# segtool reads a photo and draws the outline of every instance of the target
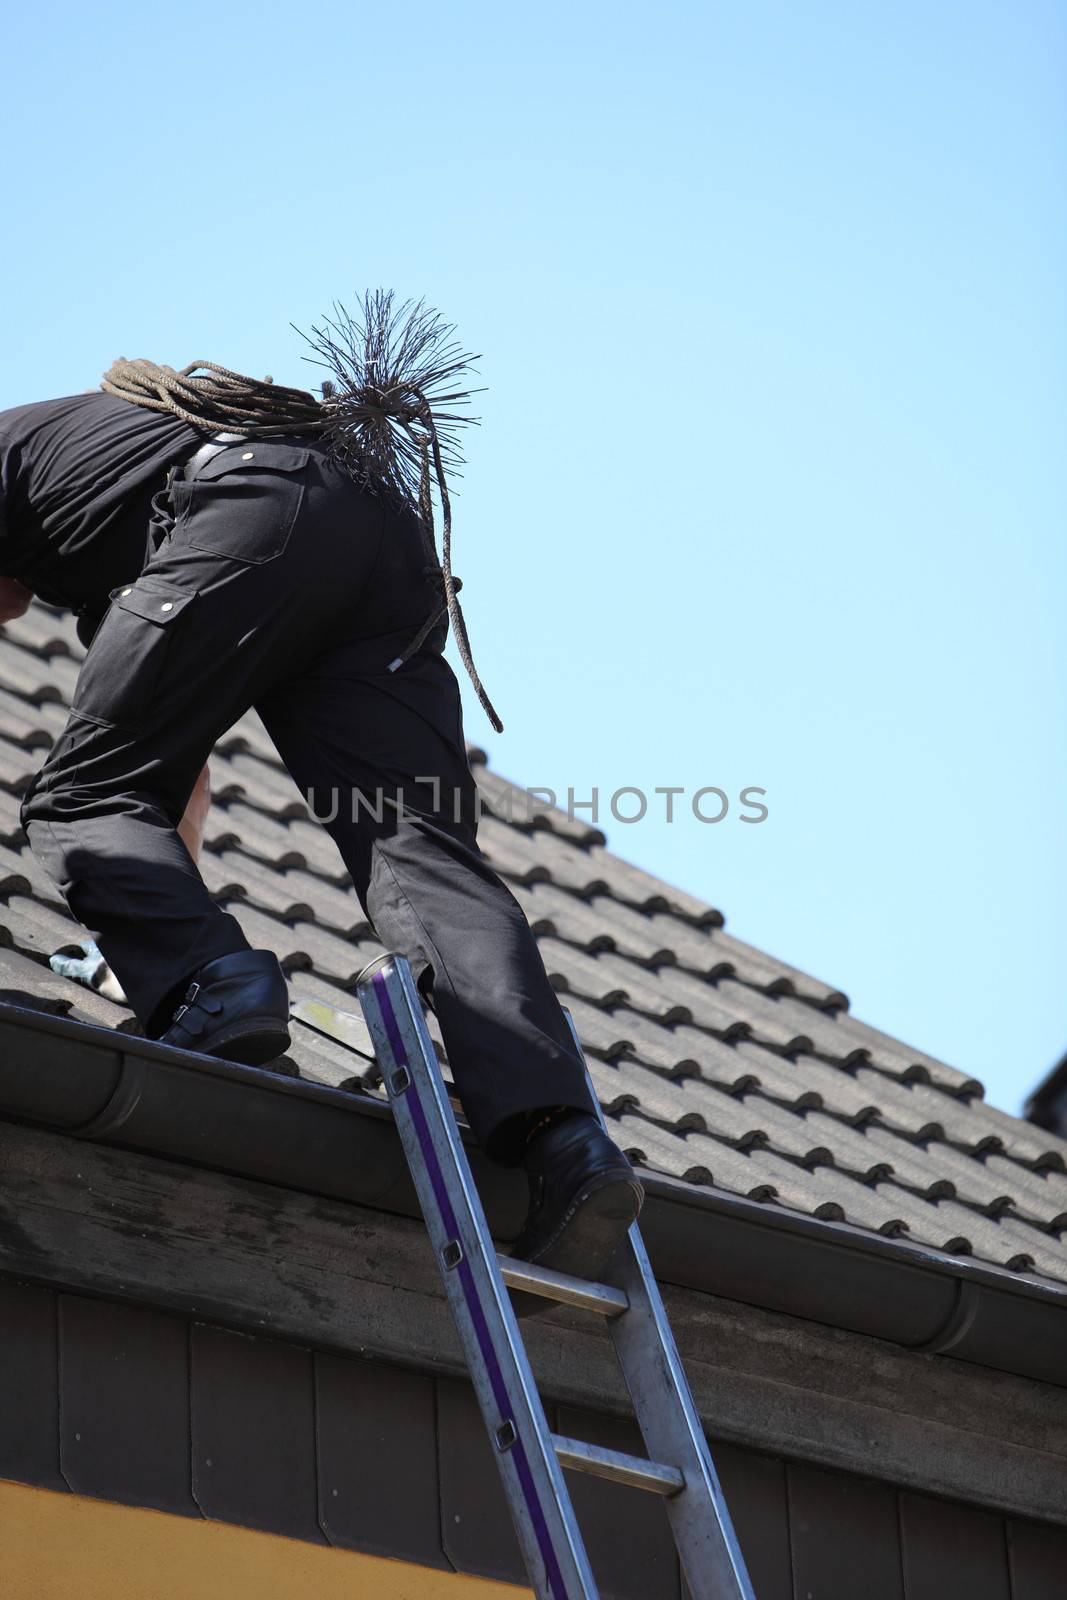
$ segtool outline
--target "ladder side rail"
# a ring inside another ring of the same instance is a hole
[[[685,1477],[686,1489],[664,1502],[693,1600],[756,1600],[734,1527],[637,1223],[619,1252],[622,1263],[616,1282],[629,1293],[634,1316],[610,1321],[609,1328],[649,1457],[676,1465]]]
[[[527,1569],[539,1600],[598,1600],[598,1593],[538,1391],[459,1134],[409,965],[402,955],[387,955],[370,964],[357,980],[357,991],[383,1074],[398,1129],[480,1408],[488,1431]]]
[[[755,1600],[754,1591],[640,1230],[635,1220],[618,1251],[610,1275],[611,1285],[627,1293],[631,1310],[607,1322],[649,1457],[678,1467],[685,1478],[685,1490],[663,1501],[693,1600]],[[570,1011],[563,1007],[577,1048],[585,1064],[584,1052]],[[607,1127],[585,1063],[591,1094],[602,1125]]]

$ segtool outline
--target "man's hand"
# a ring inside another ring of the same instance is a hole
[[[0,577],[0,625],[20,617],[25,613],[34,597],[33,592],[13,578]]]
[[[177,830],[194,862],[198,862],[202,845],[204,829],[210,807],[211,794],[209,765],[205,763],[193,789]]]

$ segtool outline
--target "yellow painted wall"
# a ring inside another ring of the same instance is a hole
[[[0,1593],[4,1600],[522,1600],[531,1590],[304,1542],[215,1521],[193,1519],[0,1480]]]

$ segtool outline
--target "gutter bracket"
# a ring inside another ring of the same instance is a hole
[[[971,1281],[957,1279],[953,1306],[941,1326],[928,1340],[915,1344],[908,1344],[906,1348],[917,1353],[941,1354],[949,1351],[962,1341],[971,1330],[979,1309],[981,1298],[979,1286]]]
[[[139,1106],[146,1083],[147,1062],[129,1054],[124,1054],[119,1077],[111,1095],[98,1112],[82,1125],[64,1130],[70,1136],[90,1139],[110,1135],[122,1128]]]

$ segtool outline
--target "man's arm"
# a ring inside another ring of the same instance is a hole
[[[25,613],[34,597],[33,592],[13,578],[0,577],[0,625],[12,621]]]

